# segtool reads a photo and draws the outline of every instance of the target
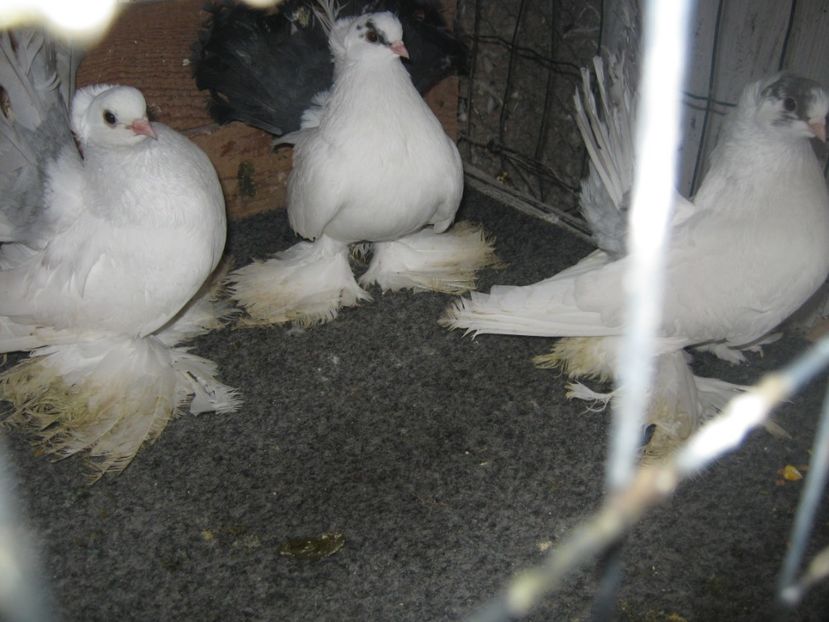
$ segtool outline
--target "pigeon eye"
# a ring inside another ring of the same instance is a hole
[[[377,43],[379,39],[379,38],[376,32],[372,30],[368,30],[366,34],[366,39],[371,43]]]
[[[787,96],[783,103],[784,109],[789,112],[795,111],[797,107],[797,103],[795,99]]]
[[[109,110],[105,110],[103,114],[103,118],[106,124],[111,127],[115,126],[117,122],[116,116]]]

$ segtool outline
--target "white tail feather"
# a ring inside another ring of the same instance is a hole
[[[595,412],[603,411],[615,395],[615,391],[607,392],[596,392],[580,382],[567,383],[565,396],[569,399],[575,399],[592,402],[588,409]]]
[[[334,0],[316,0],[316,6],[311,7],[313,12],[325,31],[326,35],[330,35],[334,25],[337,20],[342,7]]]
[[[472,292],[469,298],[456,299],[446,310],[438,323],[451,329],[463,328],[468,333],[478,334],[482,333],[553,337],[562,336],[604,336],[616,334],[621,329],[604,326],[599,314],[578,310],[560,302],[567,299],[566,292],[574,287],[572,282],[565,280],[557,281],[549,280],[545,283],[545,296],[538,296],[533,300],[527,297],[540,292],[531,290],[539,285],[524,287],[493,287],[489,294]]]
[[[590,71],[586,68],[582,68],[582,82],[581,93],[577,88],[574,98],[577,124],[590,159],[590,170],[581,187],[581,208],[599,246],[616,254],[623,254],[625,246],[627,200],[632,185],[634,168],[633,131],[634,113],[631,94],[627,79],[625,59],[609,56],[608,61],[608,71],[606,75],[604,61],[598,57],[594,58],[594,69],[600,102],[598,106],[591,88]]]

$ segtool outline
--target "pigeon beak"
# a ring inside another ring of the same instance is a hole
[[[820,118],[818,119],[810,120],[808,125],[811,132],[820,140],[825,143],[827,141],[826,118]]]
[[[153,129],[148,119],[144,118],[137,119],[130,125],[126,128],[133,131],[137,135],[144,135],[153,139],[157,139],[157,134]]]
[[[409,59],[409,53],[402,40],[390,44],[390,49],[397,55],[403,58]]]

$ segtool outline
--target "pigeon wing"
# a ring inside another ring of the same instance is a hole
[[[49,217],[46,196],[51,168],[63,150],[68,148],[74,150],[74,158],[78,158],[70,128],[67,100],[72,94],[75,70],[80,59],[79,54],[48,39],[39,30],[20,30],[0,33],[0,86],[4,95],[0,122],[0,242],[17,242],[30,245],[42,244]]]

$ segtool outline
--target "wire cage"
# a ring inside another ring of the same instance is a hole
[[[469,38],[471,53],[469,72],[462,81],[459,110],[462,147],[470,183],[520,209],[555,222],[580,236],[589,237],[589,232],[578,211],[578,185],[585,172],[584,149],[573,119],[573,94],[580,79],[579,68],[589,65],[593,56],[608,50],[635,55],[635,46],[621,40],[621,26],[628,15],[638,15],[641,3],[636,0],[518,0],[496,3],[479,0],[459,0],[458,23]],[[700,0],[695,7],[684,107],[679,188],[685,196],[694,194],[706,169],[708,155],[715,144],[724,119],[746,83],[779,70],[788,69],[824,83],[829,83],[829,69],[824,61],[829,50],[825,33],[829,23],[829,4],[818,0],[780,2],[773,0]],[[827,150],[820,147],[818,153],[828,174]]]
[[[517,0],[507,3],[486,3],[479,0],[460,0],[458,13],[461,26],[470,37],[471,69],[461,84],[460,139],[470,185],[518,209],[563,227],[588,240],[591,232],[579,212],[579,182],[586,172],[585,153],[575,124],[573,94],[581,80],[580,68],[589,66],[594,55],[629,54],[636,64],[639,29],[629,27],[640,15],[641,3],[635,0],[577,2],[569,0]],[[829,3],[814,1],[699,0],[693,10],[686,82],[683,94],[682,140],[679,147],[678,188],[686,196],[693,196],[707,170],[709,157],[729,112],[746,84],[777,71],[787,70],[829,84],[829,72],[824,62],[829,45],[824,32],[829,22]],[[793,586],[823,486],[825,436],[828,432],[825,401],[822,426],[815,439],[815,478],[801,501],[790,546],[779,581],[780,596],[799,590]],[[821,304],[809,320],[827,315],[826,285],[815,297]],[[826,147],[816,144],[816,154],[822,163],[825,178],[829,172]],[[538,569],[538,575],[548,578],[555,572],[551,564]],[[608,570],[606,578],[612,584],[614,570]],[[518,578],[512,586],[518,592],[521,588]],[[826,337],[813,350],[827,344]]]
[[[471,57],[468,74],[461,81],[459,109],[460,144],[467,173],[467,184],[488,193],[506,204],[556,224],[587,240],[591,235],[579,211],[579,184],[586,171],[586,154],[573,118],[573,94],[581,79],[580,68],[589,65],[593,56],[605,49],[616,50],[626,45],[633,56],[632,42],[625,39],[625,20],[639,13],[640,0],[509,0],[505,1],[459,0],[458,21],[469,38]],[[823,34],[829,24],[829,3],[825,0],[698,0],[692,25],[693,45],[684,100],[685,113],[679,190],[692,195],[705,170],[707,155],[715,143],[725,116],[745,82],[785,67],[829,85],[829,66],[822,62],[829,50],[829,40]],[[829,414],[825,414],[817,446],[825,449],[812,471],[825,471],[829,460]],[[812,362],[808,372],[800,371],[799,382],[812,377],[829,357],[829,338],[825,338],[822,359]],[[802,541],[795,557],[787,563],[785,581],[790,581],[803,554]],[[33,598],[35,616],[24,619],[43,619],[36,598],[19,591],[18,599]],[[805,519],[797,534],[807,538],[810,527]],[[507,615],[482,616],[474,620],[507,620]],[[4,491],[4,466],[0,459],[0,497]],[[9,520],[0,502],[0,527]],[[823,484],[815,480],[814,493],[819,498]],[[814,498],[803,512],[814,516]],[[32,588],[43,589],[34,578]],[[817,153],[826,162],[826,150]],[[829,561],[829,548],[822,559]]]

